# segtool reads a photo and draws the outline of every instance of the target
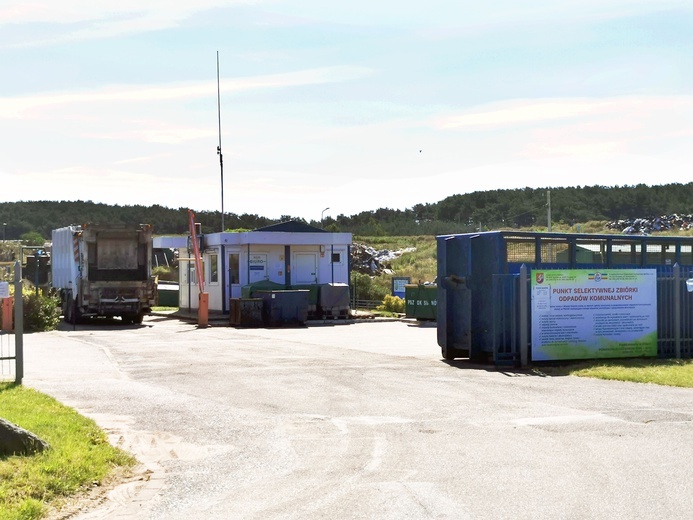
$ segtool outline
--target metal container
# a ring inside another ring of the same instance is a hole
[[[320,286],[316,285],[293,285],[287,288],[293,290],[306,290],[309,292],[308,299],[308,317],[309,319],[317,317],[317,307],[319,290]]]
[[[309,290],[257,290],[253,292],[253,296],[263,300],[263,322],[265,326],[273,327],[291,324],[296,325],[301,325],[305,324],[308,315],[309,297]]]
[[[271,280],[263,280],[247,285],[241,287],[241,298],[252,298],[255,291],[260,290],[282,290],[287,289],[285,285],[270,281]]]
[[[437,284],[405,284],[405,314],[407,318],[414,318],[418,320],[428,320],[435,321],[437,318]]]
[[[230,314],[229,318],[231,326],[254,327],[259,327],[263,326],[263,304],[264,302],[262,298],[230,298]]]
[[[318,296],[318,313],[320,317],[324,319],[335,318],[346,318],[349,316],[350,304],[350,298],[349,285],[342,283],[321,284]]]
[[[531,334],[531,293],[528,281],[532,279],[532,271],[555,270],[592,270],[596,273],[608,269],[656,269],[658,279],[673,279],[675,266],[688,272],[693,268],[693,238],[686,236],[627,236],[607,234],[523,232],[512,230],[437,236],[437,283],[438,287],[437,340],[444,358],[467,357],[476,361],[491,361],[498,365],[521,364],[522,349],[526,348]],[[662,357],[671,353],[674,340],[669,340],[665,331],[675,329],[673,325],[658,328],[659,353]],[[670,307],[657,302],[658,323],[670,323],[671,316],[678,316]],[[663,289],[657,296],[662,302],[666,293]],[[687,337],[688,331],[678,331],[679,337]],[[528,276],[521,278],[521,270],[527,271]],[[529,312],[528,319],[522,318],[523,312]]]
[[[169,284],[159,283],[157,289],[158,300],[157,305],[164,307],[179,307],[179,284]]]

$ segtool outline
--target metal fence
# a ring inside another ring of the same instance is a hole
[[[14,268],[14,283],[15,295],[20,295],[12,299],[4,298],[0,301],[13,301],[14,305],[3,305],[3,324],[0,331],[0,382],[14,382],[21,385],[23,374],[23,328],[24,324],[23,311],[21,265],[16,261]],[[13,326],[10,318],[14,318]],[[3,291],[9,286],[5,285]],[[6,316],[4,313],[11,313]]]
[[[355,309],[374,309],[379,306],[383,304],[383,302],[379,300],[354,299],[353,299],[352,300],[352,307]]]
[[[16,350],[14,336],[15,335],[8,331],[0,331],[0,382],[12,382],[16,381]]]
[[[527,365],[531,334],[531,303],[530,278],[527,272],[519,274],[495,274],[492,278],[493,324],[493,358],[497,365]],[[668,269],[660,270],[657,274],[657,312],[658,358],[693,358],[693,292],[688,292],[686,280],[693,279],[693,267],[682,267],[675,265]]]

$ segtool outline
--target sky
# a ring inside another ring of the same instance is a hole
[[[185,0],[0,0],[0,202],[79,200],[121,205],[140,205],[253,214],[275,219],[286,215],[312,220],[385,208],[406,209],[420,203],[435,203],[451,195],[501,189],[687,183],[693,180],[693,0],[428,0],[349,0]],[[221,139],[223,182],[217,147]]]

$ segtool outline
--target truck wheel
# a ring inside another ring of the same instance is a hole
[[[66,305],[66,309],[64,314],[65,320],[68,323],[74,325],[78,322],[78,312],[76,309],[76,303],[73,298],[71,294],[67,296]]]
[[[141,313],[137,313],[139,314],[134,315],[132,319],[133,323],[136,324],[141,324],[143,321],[143,314]]]
[[[64,321],[67,323],[71,323],[72,315],[72,306],[70,301],[69,299],[64,302],[63,307],[63,313]]]
[[[444,346],[441,349],[442,357],[446,360],[454,360],[458,355],[458,350],[450,347]]]

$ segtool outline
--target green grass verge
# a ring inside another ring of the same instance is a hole
[[[561,366],[548,366],[534,367],[536,372],[548,375],[573,375],[583,377],[590,377],[603,379],[636,382],[688,388],[693,388],[693,359],[684,360],[666,359],[641,359],[625,360],[621,359],[609,361],[582,362]]]
[[[64,500],[103,482],[116,468],[127,469],[136,464],[133,457],[109,443],[105,434],[92,420],[84,417],[50,397],[25,387],[0,382],[0,413],[3,418],[35,434],[50,444],[50,449],[32,456],[12,456],[0,459],[0,520],[24,520],[39,519],[46,515],[50,506],[60,507]]]

